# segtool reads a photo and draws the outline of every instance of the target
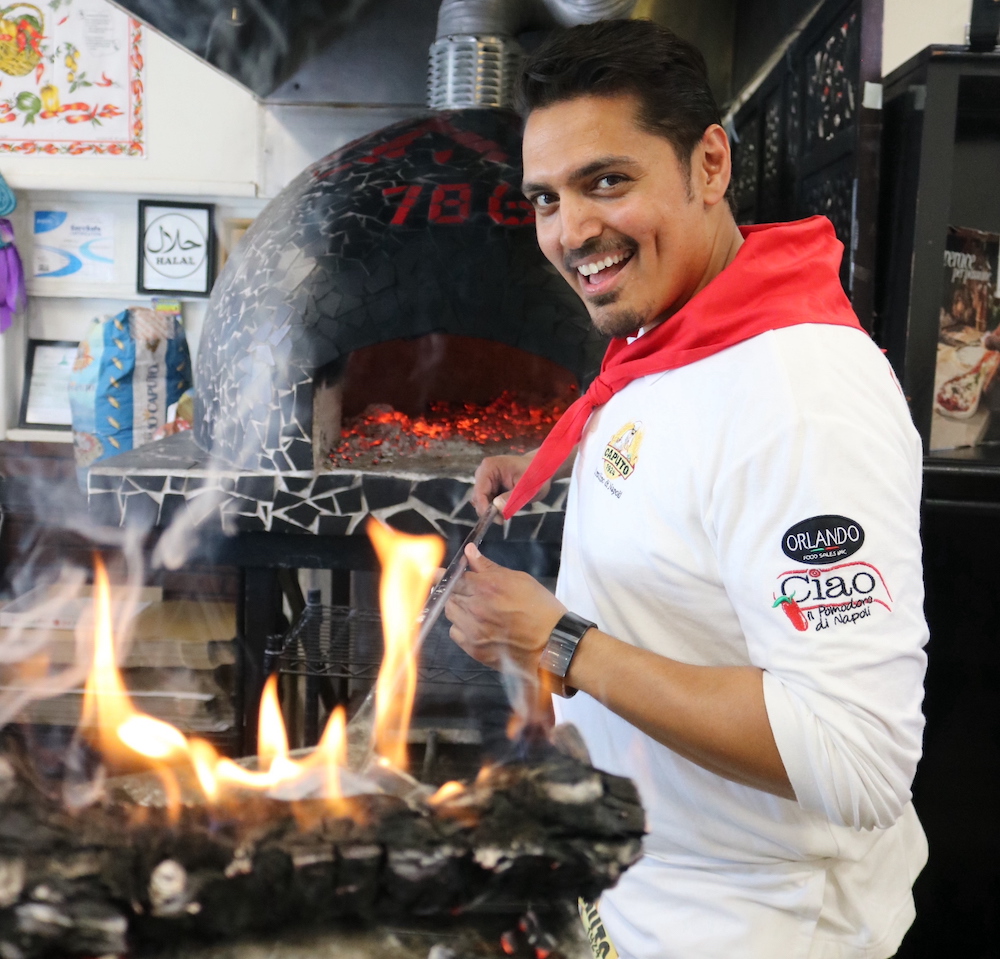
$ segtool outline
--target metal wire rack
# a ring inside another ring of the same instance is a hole
[[[381,616],[377,611],[325,606],[309,601],[295,625],[282,637],[273,638],[269,651],[269,671],[276,668],[281,674],[374,682],[382,661],[383,647]],[[475,661],[454,644],[448,634],[448,624],[442,619],[436,624],[419,652],[418,682],[493,685],[493,671]]]
[[[383,648],[381,615],[374,610],[322,605],[317,591],[310,591],[305,608],[295,625],[285,635],[270,637],[265,664],[266,672],[298,678],[303,699],[303,745],[314,745],[318,740],[321,703],[327,713],[336,703],[349,704],[359,692],[364,693],[375,683],[382,660]],[[490,700],[491,691],[484,688],[479,692],[472,692],[475,687],[492,687],[493,694],[500,689],[497,673],[472,659],[450,639],[448,624],[442,619],[434,627],[418,653],[417,709],[440,707],[442,701]]]

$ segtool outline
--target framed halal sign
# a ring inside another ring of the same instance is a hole
[[[140,200],[138,210],[138,289],[139,293],[209,296],[215,277],[216,258],[214,222],[214,205],[208,204]]]

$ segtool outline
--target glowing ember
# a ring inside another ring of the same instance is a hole
[[[428,799],[428,803],[433,806],[447,801],[459,795],[464,792],[465,788],[462,784],[456,781],[450,781],[445,783]]]
[[[365,412],[349,421],[342,431],[340,444],[329,456],[339,468],[358,464],[358,459],[376,466],[384,456],[406,455],[433,448],[434,444],[450,441],[460,441],[477,446],[503,445],[508,452],[523,452],[537,446],[569,405],[565,399],[557,399],[543,405],[532,405],[520,401],[507,391],[485,406],[439,402],[430,404],[430,411],[426,416],[410,417],[385,405],[370,406]]]

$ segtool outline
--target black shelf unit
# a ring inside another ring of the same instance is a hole
[[[880,226],[881,243],[876,294],[876,337],[885,349],[907,396],[911,413],[927,449],[931,422],[939,315],[943,293],[943,258],[949,225],[1000,233],[1000,53],[971,53],[964,47],[930,46],[891,73],[884,82],[884,124]],[[927,464],[950,462],[994,466],[1000,471],[1000,444],[971,451],[932,454]]]
[[[918,915],[898,954],[898,959],[1000,956],[1000,819],[997,815],[1000,766],[1000,581],[993,557],[1000,542],[1000,442],[930,454],[929,446],[940,313],[944,291],[943,259],[949,226],[1000,233],[1000,53],[972,53],[962,46],[930,46],[885,78],[875,333],[897,373],[925,448],[922,531],[927,618],[930,630],[925,701],[924,752],[913,787],[914,804],[929,838],[930,861],[914,887]],[[1000,407],[996,407],[989,429],[1000,427]]]

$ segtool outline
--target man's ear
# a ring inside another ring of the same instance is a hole
[[[708,206],[714,206],[724,199],[731,179],[732,167],[731,146],[722,125],[712,124],[705,131],[701,140],[692,154],[692,176],[698,179],[703,202]]]

